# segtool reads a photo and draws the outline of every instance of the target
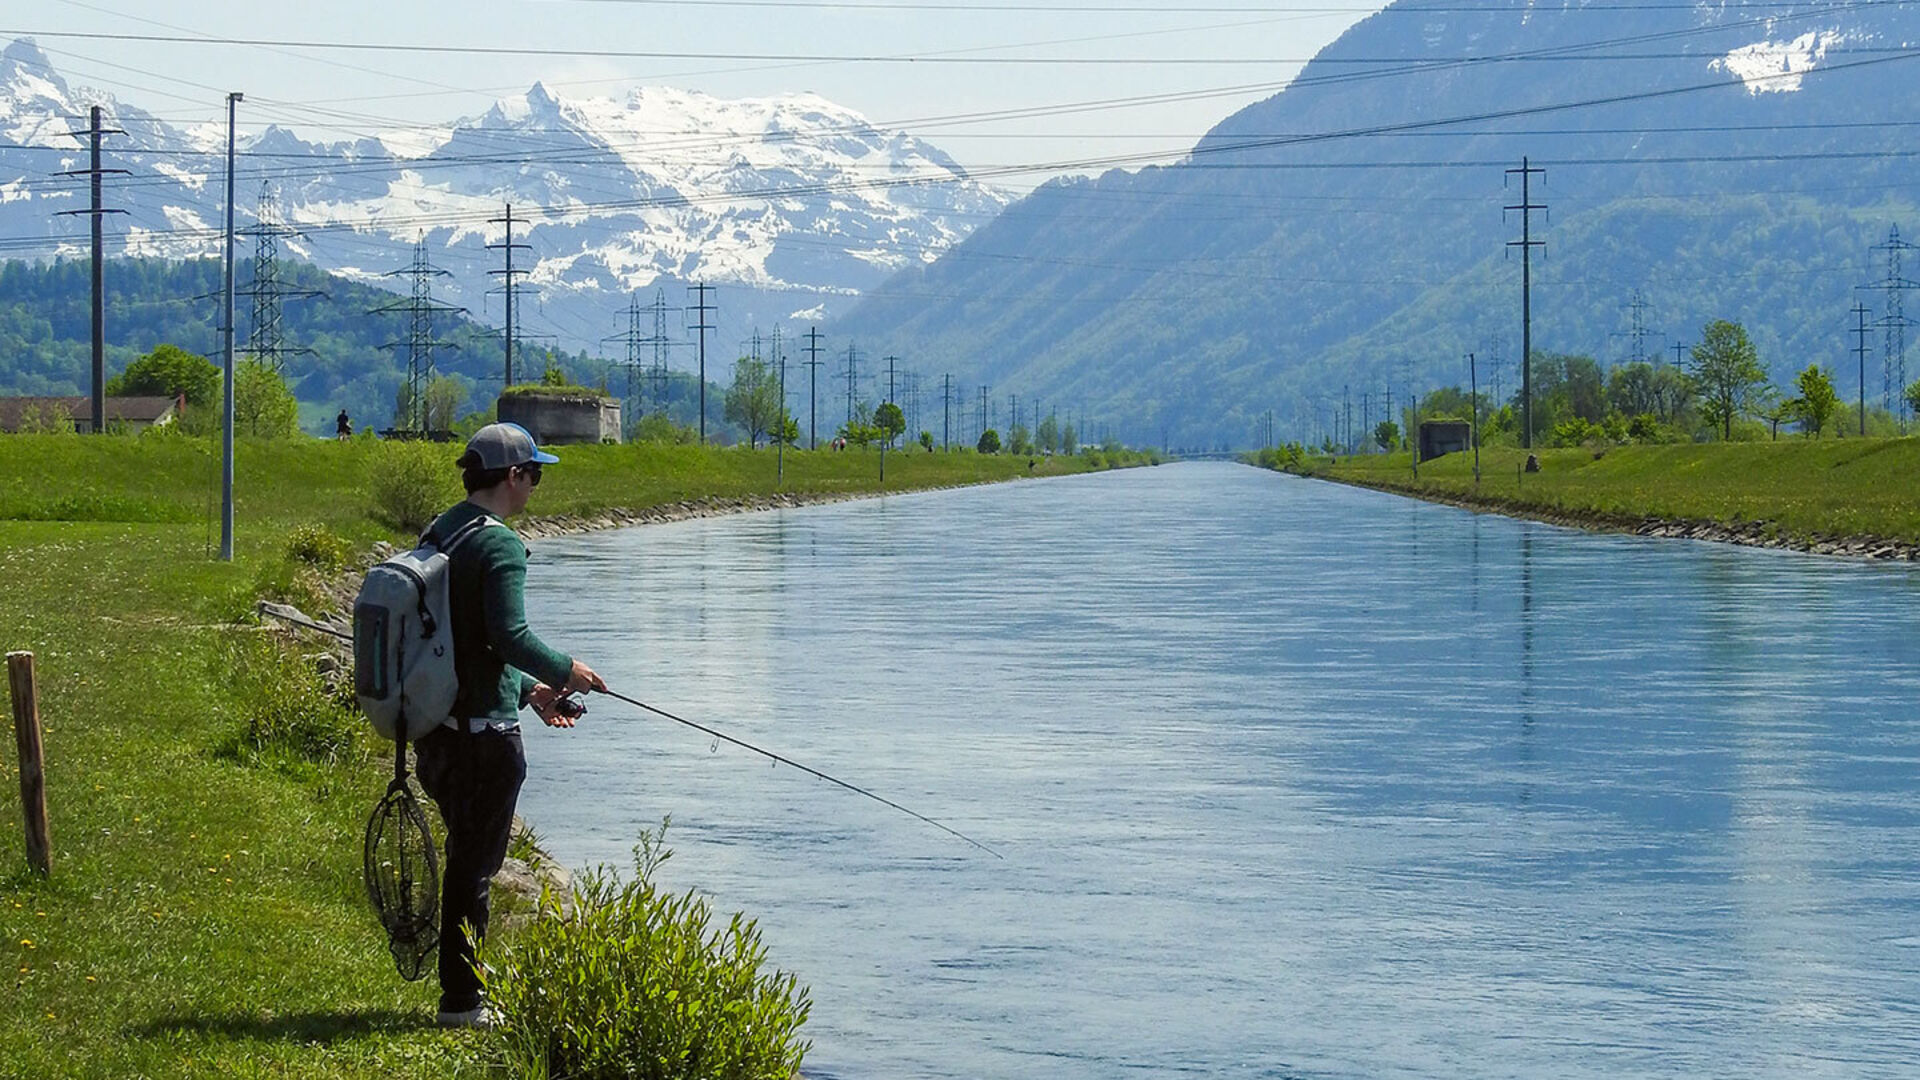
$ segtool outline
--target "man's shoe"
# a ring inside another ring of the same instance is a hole
[[[492,1010],[486,1005],[482,1004],[471,1009],[459,1011],[440,1011],[435,1018],[438,1026],[455,1028],[490,1029],[496,1025],[497,1019]]]

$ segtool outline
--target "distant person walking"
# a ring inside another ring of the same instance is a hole
[[[352,426],[347,410],[343,408],[336,417],[336,440],[348,440],[352,434]]]
[[[458,460],[468,498],[439,516],[425,534],[428,542],[445,543],[471,525],[472,531],[449,557],[448,597],[458,689],[451,717],[414,743],[420,784],[440,808],[446,831],[438,970],[441,992],[437,1021],[446,1026],[486,1027],[492,1024],[475,967],[474,940],[487,932],[491,878],[504,863],[518,793],[526,771],[518,711],[530,706],[548,726],[567,728],[575,723],[566,696],[607,687],[590,667],[548,646],[528,627],[524,607],[527,548],[503,520],[524,510],[545,466],[559,460],[539,450],[529,433],[517,424],[493,423],[477,431]]]

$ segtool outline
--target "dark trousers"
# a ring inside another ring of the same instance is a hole
[[[526,770],[522,739],[518,732],[465,734],[442,727],[415,742],[417,773],[423,788],[438,806],[446,829],[438,966],[442,1011],[463,1011],[476,1007],[481,1001],[481,984],[475,969],[474,945],[463,924],[471,922],[476,938],[483,937],[488,923],[490,882],[506,857],[517,798]]]

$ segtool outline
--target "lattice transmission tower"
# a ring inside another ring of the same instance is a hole
[[[296,230],[283,223],[271,182],[262,185],[257,206],[256,224],[238,231],[239,235],[252,237],[255,242],[251,281],[245,289],[236,290],[236,294],[251,299],[252,321],[244,350],[250,358],[277,373],[282,371],[289,356],[313,353],[311,348],[286,346],[283,338],[282,305],[285,300],[310,298],[322,295],[319,290],[291,287],[279,277],[278,242],[280,238],[298,235]]]
[[[411,279],[410,297],[374,308],[370,314],[405,312],[407,316],[407,336],[404,340],[385,343],[382,348],[406,350],[407,362],[393,424],[395,431],[416,435],[427,435],[430,430],[428,391],[434,376],[433,354],[436,349],[457,348],[455,343],[434,337],[434,320],[436,315],[465,312],[464,308],[435,300],[432,295],[433,278],[450,276],[448,272],[429,263],[426,242],[423,238],[415,246],[411,266],[386,273],[387,277],[407,277]]]

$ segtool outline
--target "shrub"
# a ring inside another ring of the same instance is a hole
[[[1576,416],[1556,423],[1553,428],[1551,440],[1553,445],[1559,447],[1576,447],[1601,434],[1600,429],[1584,418]]]
[[[440,512],[457,500],[460,490],[448,453],[439,445],[423,442],[387,441],[372,458],[369,481],[376,514],[387,524],[403,532],[416,533],[423,531]]]
[[[498,1052],[508,1075],[577,1078],[647,1077],[725,1080],[790,1080],[810,1046],[797,1037],[810,1009],[809,994],[790,973],[761,971],[766,955],[755,924],[736,913],[723,929],[710,929],[710,907],[692,892],[665,895],[654,882],[656,869],[671,856],[660,833],[644,833],[634,851],[636,876],[628,881],[606,868],[584,874],[574,888],[574,911],[565,916],[556,896],[543,894],[540,915],[516,934],[498,934],[480,948],[488,997],[497,1015]]]
[[[286,554],[289,559],[310,565],[326,572],[334,572],[346,567],[353,557],[352,545],[321,524],[296,527],[289,536],[286,545]]]

